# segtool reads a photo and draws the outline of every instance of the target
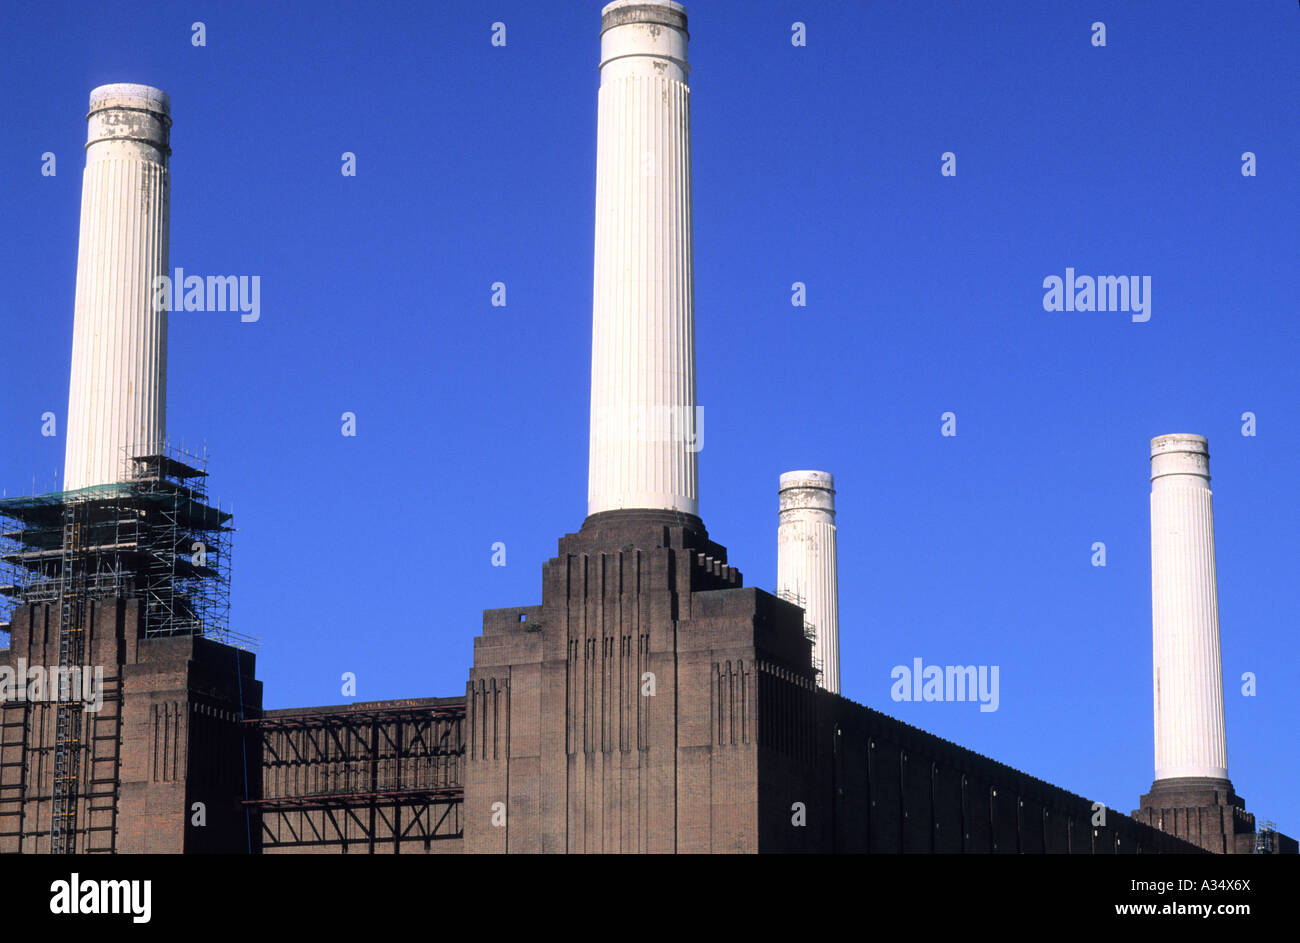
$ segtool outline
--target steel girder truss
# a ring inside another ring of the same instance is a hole
[[[462,837],[461,823],[464,704],[407,704],[275,715],[246,722],[260,733],[263,773],[262,797],[245,802],[259,816],[263,851],[313,848],[346,852],[417,852],[431,850],[432,842]]]

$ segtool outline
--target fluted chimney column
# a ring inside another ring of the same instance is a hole
[[[1151,440],[1151,528],[1155,781],[1188,777],[1228,780],[1215,564],[1213,516],[1207,439],[1197,435],[1173,434]]]
[[[823,471],[791,471],[781,475],[779,489],[778,572],[777,593],[784,598],[799,600],[814,634],[813,660],[820,669],[819,685],[835,694],[840,692],[837,553],[833,475]]]
[[[655,509],[698,515],[697,460],[701,432],[696,416],[694,363],[691,165],[686,13],[682,5],[664,0],[620,0],[603,8],[598,123],[588,515],[620,509]]]
[[[169,99],[162,91],[145,85],[111,84],[91,91],[80,221],[73,344],[63,489],[68,490],[126,480],[128,456],[159,451],[165,434],[167,312],[154,307],[154,277],[167,274],[169,229]]]

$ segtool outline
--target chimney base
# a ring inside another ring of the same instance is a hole
[[[1149,793],[1141,796],[1139,809],[1131,813],[1132,818],[1201,846],[1211,852],[1222,854],[1248,854],[1254,852],[1255,828],[1254,816],[1245,810],[1245,800],[1236,794],[1230,780],[1210,777],[1177,777],[1155,780]]]
[[[617,509],[588,514],[577,534],[566,535],[561,542],[561,552],[614,552],[631,549],[650,550],[666,547],[696,550],[725,565],[726,548],[710,540],[703,521],[697,515],[665,509]]]

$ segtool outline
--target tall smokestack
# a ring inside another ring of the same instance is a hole
[[[1213,515],[1207,439],[1197,435],[1171,434],[1151,440],[1151,529],[1155,762],[1155,781],[1189,778],[1228,779],[1214,549]]]
[[[686,11],[682,5],[668,0],[618,0],[602,10],[594,273],[589,514],[620,509],[664,509],[698,516],[696,412],[694,362],[692,213]]]
[[[806,618],[815,633],[813,653],[814,664],[821,669],[819,686],[837,694],[840,690],[837,554],[833,477],[829,472],[800,470],[781,474],[779,488],[778,569],[777,595],[802,600]]]
[[[165,435],[167,311],[153,309],[153,278],[167,273],[169,230],[169,96],[146,85],[111,83],[91,91],[81,211],[72,362],[63,489],[68,490],[126,480],[129,455],[159,452]]]

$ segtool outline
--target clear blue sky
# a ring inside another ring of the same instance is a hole
[[[838,485],[843,687],[847,696],[1126,812],[1153,779],[1147,447],[1155,434],[1201,433],[1211,440],[1230,774],[1252,811],[1300,834],[1296,716],[1300,687],[1297,383],[1298,32],[1295,2],[753,2],[690,4],[698,384],[706,425],[700,464],[702,517],[751,585],[774,587],[777,476],[795,467],[832,470]],[[12,494],[54,488],[65,442],[40,436],[42,412],[66,416],[85,111],[90,88],[109,81],[157,84],[173,98],[171,261],[191,273],[261,275],[261,321],[247,325],[229,313],[172,316],[168,430],[175,441],[208,443],[215,491],[236,510],[233,627],[264,640],[257,665],[268,707],[340,703],[340,674],[356,671],[361,699],[462,694],[483,608],[539,603],[541,564],[585,515],[599,2],[501,2],[490,4],[22,4],[0,6],[0,76],[10,99],[0,149],[0,286],[5,392],[0,399],[0,482]],[[1000,665],[1001,707],[890,701],[890,669],[918,657],[932,664]],[[1152,320],[1140,325],[1121,312],[1044,312],[1042,280],[1070,266],[1082,273],[1152,276]],[[958,436],[940,437],[940,413],[956,412]],[[492,282],[507,283],[507,308],[490,306]],[[807,308],[790,306],[792,282],[807,283]],[[807,23],[807,47],[790,45],[792,21]],[[342,412],[357,413],[358,436],[340,435]],[[492,542],[506,542],[508,566],[491,567]],[[942,152],[957,154],[957,177],[940,176]],[[1258,436],[1240,435],[1242,412],[1258,415]],[[207,47],[190,45],[193,20],[205,21]],[[1258,674],[1258,696],[1242,697],[1239,677]],[[357,177],[340,174],[342,152],[357,154]],[[508,25],[504,49],[488,42],[496,20]],[[1242,152],[1256,153],[1258,176],[1241,175]],[[1101,540],[1109,565],[1092,567],[1090,545]],[[57,176],[40,176],[45,151],[57,154]],[[1106,48],[1090,44],[1096,20],[1107,24]]]

